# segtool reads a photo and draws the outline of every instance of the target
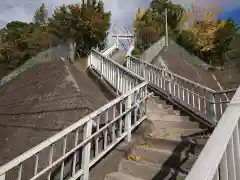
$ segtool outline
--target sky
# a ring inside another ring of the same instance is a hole
[[[230,17],[231,18],[238,24],[240,25],[240,8],[234,8],[228,11],[222,12],[219,16],[220,19],[226,19]]]

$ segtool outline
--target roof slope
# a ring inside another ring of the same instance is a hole
[[[214,73],[206,69],[210,66],[206,64],[206,63],[195,56],[189,54],[186,50],[175,43],[174,41],[170,40],[169,43],[168,47],[163,48],[163,49],[159,47],[157,49],[156,45],[157,43],[153,44],[141,57],[142,59],[151,63],[159,67],[166,66],[171,71],[177,74],[186,78],[215,90],[220,90],[216,80],[214,79],[213,75]],[[221,85],[221,83],[223,78],[222,78],[218,75],[222,73],[222,72],[215,71],[216,73],[217,80],[219,80]],[[161,39],[160,38],[159,43],[163,40]],[[153,56],[157,55],[157,57]]]
[[[105,104],[108,100],[97,86],[89,78],[85,73],[77,71],[75,67],[67,61],[60,60],[47,61],[33,66],[0,88],[0,162],[0,166],[19,155],[23,152],[38,144],[45,139],[80,119],[101,106]]]
[[[238,69],[233,67],[227,67],[223,70],[216,69],[212,71],[207,70],[210,66],[202,60],[195,56],[188,53],[184,48],[177,44],[173,40],[169,40],[169,46],[163,48],[160,45],[164,38],[163,36],[162,38],[151,46],[141,55],[140,59],[146,61],[155,65],[159,67],[167,67],[171,71],[177,74],[193,81],[201,84],[215,90],[220,90],[219,83],[223,89],[229,89],[238,87],[240,83],[239,78],[240,78],[240,74]]]
[[[195,82],[203,85],[212,89],[219,90],[217,83],[212,76],[212,72],[209,71],[204,69],[204,68],[194,64],[188,61],[183,57],[175,51],[172,51],[171,47],[169,47],[164,51],[162,51],[161,55],[163,60],[164,60],[169,70],[179,75],[191,80]]]

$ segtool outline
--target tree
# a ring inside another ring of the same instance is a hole
[[[134,30],[135,36],[137,40],[135,42],[135,46],[141,51],[145,50],[147,48],[153,43],[157,41],[160,37],[159,36],[160,32],[159,34],[156,24],[156,23],[153,18],[153,13],[149,10],[142,12],[140,8],[139,8],[136,14],[134,22]]]
[[[165,9],[167,9],[168,17],[168,25],[170,33],[174,32],[178,30],[179,23],[181,19],[182,15],[184,11],[182,7],[179,5],[173,4],[171,1],[167,0],[153,0],[150,4],[150,8],[145,11],[141,11],[139,8],[135,16],[134,23],[134,31],[136,39],[136,43],[137,49],[138,47],[140,51],[144,51],[147,48],[152,44],[161,38],[165,33]],[[138,50],[135,51],[138,52]]]
[[[178,26],[184,12],[184,10],[181,5],[175,4],[168,0],[153,0],[150,5],[151,10],[154,12],[155,16],[155,18],[156,22],[160,23],[165,22],[165,9],[167,9],[168,20],[168,24],[170,28],[169,30],[176,30],[176,29]]]
[[[47,12],[45,4],[43,4],[37,9],[33,18],[33,22],[28,23],[17,21],[9,22],[5,27],[0,30],[0,61],[6,65],[7,67],[16,68],[21,65],[31,57],[36,55],[37,53],[45,50],[52,46],[54,46],[65,42],[69,40],[73,40],[77,42],[78,52],[82,55],[86,55],[91,48],[97,46],[103,47],[107,36],[107,32],[110,25],[110,12],[104,12],[104,4],[100,1],[92,0],[82,4],[83,5],[75,4],[63,5],[54,10],[53,16],[47,22]]]
[[[230,50],[229,46],[233,38],[237,31],[237,28],[233,21],[229,20],[225,21],[226,20],[220,20],[216,17],[218,17],[219,9],[212,3],[211,3],[204,6],[200,4],[192,4],[191,9],[186,11],[185,21],[188,21],[188,26],[183,30],[178,38],[178,43],[187,49],[191,53],[193,53],[208,63],[212,65],[224,65],[224,60],[223,56],[225,52]],[[189,39],[188,37],[186,38],[186,32],[192,32],[187,34],[191,36],[192,41],[187,43],[186,39]]]
[[[95,2],[97,1],[90,1],[86,4],[80,5],[78,4],[64,5],[54,11],[53,17],[49,19],[49,32],[53,34],[62,39],[74,39],[77,44],[77,49],[82,55],[86,55],[87,52],[93,47],[100,46],[104,46],[104,41],[107,36],[107,32],[110,26],[110,16],[111,16],[110,12],[105,13],[103,8],[103,4],[101,1]]]
[[[45,24],[47,19],[48,13],[47,8],[46,10],[46,6],[43,2],[40,7],[35,11],[35,16],[34,14],[33,22],[40,25]]]
[[[215,32],[215,42],[214,42],[216,46],[214,53],[218,56],[219,60],[218,64],[219,63],[222,67],[224,64],[224,59],[223,55],[228,52],[236,50],[236,47],[234,47],[230,46],[232,41],[233,41],[239,29],[239,27],[232,19],[228,19],[228,20],[220,22]]]
[[[193,48],[195,48],[196,40],[196,36],[191,32],[193,31],[189,30],[185,29],[187,30],[182,30],[177,39],[177,43],[184,47],[187,50],[191,52],[191,51],[193,52],[197,50]]]

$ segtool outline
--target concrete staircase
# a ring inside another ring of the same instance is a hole
[[[121,160],[118,168],[118,172],[114,172],[106,175],[104,180],[180,180],[185,179],[186,176],[196,160],[200,152],[208,138],[208,133],[206,133],[206,128],[202,128],[199,123],[191,121],[188,116],[181,116],[180,111],[174,109],[171,105],[167,105],[166,102],[156,97],[155,97],[148,100],[147,105],[147,117],[148,125],[144,133],[142,142],[134,147],[126,157]]]

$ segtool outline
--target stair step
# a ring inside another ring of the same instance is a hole
[[[147,118],[153,120],[153,121],[155,120],[159,120],[164,119],[166,121],[172,121],[170,120],[175,121],[188,121],[189,123],[189,116],[182,116],[176,115],[162,114],[164,115],[153,113],[147,113]]]
[[[159,104],[158,104],[152,100],[149,100],[147,103],[147,112],[149,113],[164,114],[176,115],[180,115],[180,110],[176,110],[172,108],[174,107],[171,105],[165,104],[167,103]]]
[[[168,180],[175,176],[174,175],[175,173],[177,177],[175,179],[179,180],[183,178],[184,180],[184,175],[179,173],[179,172],[173,170],[173,169],[156,164],[154,164],[146,162],[142,162],[127,160],[123,159],[120,164],[119,167],[119,172],[120,172],[131,175],[132,176],[140,178],[147,180],[155,179],[164,180]]]
[[[171,105],[169,105],[163,102],[161,103],[157,103],[153,100],[147,100],[147,104],[150,108],[150,109],[154,108],[169,109],[173,109],[173,106]]]
[[[198,141],[194,143],[187,140],[175,139],[153,138],[155,137],[144,137],[145,142],[141,144],[145,144],[150,147],[164,150],[173,151],[176,153],[181,153],[186,152],[191,146],[192,152],[190,153],[198,155],[201,151],[203,148],[205,144],[205,142],[203,141],[198,142]]]
[[[162,104],[167,105],[166,101],[161,99],[157,96],[150,98],[148,98],[147,102],[149,103],[158,104]]]
[[[151,137],[161,138],[172,139],[180,139],[184,137],[193,136],[203,132],[205,130],[197,128],[193,129],[179,128],[174,128],[162,127],[160,122],[155,122],[157,121],[153,122],[149,128],[150,129],[148,134],[147,135]]]
[[[148,114],[147,116],[147,120],[150,121],[150,122],[158,125],[158,127],[178,128],[195,129],[199,128],[199,124],[195,122],[188,121],[182,120],[177,119],[167,120],[163,117],[158,117],[155,115]]]
[[[148,180],[152,179],[153,177],[157,175],[157,173],[161,170],[162,166],[161,165],[157,165],[148,163],[147,164],[138,162],[136,161],[127,160],[123,159],[124,160],[121,160],[119,167],[119,172],[120,172],[136,177]]]
[[[180,115],[180,110],[176,110],[169,108],[166,109],[162,108],[154,107],[156,108],[149,108],[148,106],[147,111],[147,115],[148,113],[152,114],[165,115],[169,114],[170,115]]]
[[[105,178],[103,179],[106,180],[143,180],[143,179],[135,177],[134,177],[130,175],[119,172],[112,172],[114,173],[107,174]]]
[[[187,151],[175,153],[170,151],[160,149],[150,148],[141,147],[137,147],[133,150],[133,154],[138,157],[139,157],[140,161],[148,162],[156,164],[160,164],[167,167],[172,168],[179,170],[189,171],[193,165],[196,160],[197,157],[196,156],[192,156],[188,154],[187,155]]]
[[[162,104],[167,105],[166,101],[158,98],[154,98],[154,102],[158,104]]]

